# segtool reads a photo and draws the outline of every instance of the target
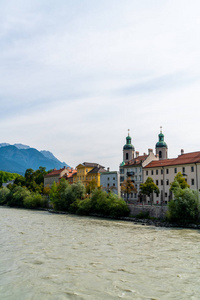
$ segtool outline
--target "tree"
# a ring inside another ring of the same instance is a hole
[[[10,194],[10,190],[6,187],[2,187],[0,190],[0,204],[3,205],[1,204],[6,204],[8,199],[8,195]]]
[[[160,191],[159,190],[158,186],[156,185],[151,177],[148,177],[146,181],[140,185],[140,189],[142,194],[152,198],[151,195],[152,196],[153,196],[153,192],[157,194],[159,194]],[[151,200],[151,206],[152,204],[152,199]]]
[[[72,184],[72,190],[76,196],[76,198],[81,199],[83,199],[85,195],[86,190],[84,185],[79,181],[76,183]]]
[[[128,195],[133,192],[136,193],[137,191],[137,190],[134,185],[131,179],[129,178],[125,180],[124,181],[121,186],[121,191],[127,194],[127,204],[128,202]]]
[[[188,183],[186,181],[181,172],[178,172],[176,176],[175,175],[174,180],[171,184],[170,182],[170,191],[172,191],[173,193],[177,190],[176,189],[180,188],[183,189],[188,188],[190,187]]]
[[[199,209],[199,195],[198,191],[195,191],[188,188],[187,187],[182,189],[183,188],[179,187],[174,190],[174,194],[175,198],[168,203],[168,207],[167,218],[171,221],[177,222],[183,224],[193,223],[198,221]]]
[[[91,194],[96,188],[97,190],[97,184],[95,179],[91,179],[93,180],[89,181],[88,185],[86,187],[86,192],[87,194]]]

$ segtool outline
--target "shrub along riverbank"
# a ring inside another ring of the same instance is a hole
[[[11,185],[0,189],[0,205],[6,205],[11,207],[15,207],[33,209],[47,209],[51,212],[61,212],[81,215],[96,216],[101,217],[116,218],[143,224],[150,225],[170,227],[175,227],[200,228],[200,218],[199,193],[188,188],[189,187],[183,188],[176,184],[173,191],[174,195],[174,200],[171,201],[168,206],[168,211],[165,220],[160,220],[151,218],[147,215],[130,216],[130,211],[124,200],[111,192],[107,193],[100,188],[96,188],[90,189],[90,194],[86,194],[85,186],[80,182],[71,185],[64,179],[58,184],[54,183],[51,188],[47,188],[43,189],[43,193],[39,192],[37,186],[33,190],[33,185],[26,186],[28,185],[23,186],[23,181],[20,181],[20,185]]]
[[[62,180],[59,184],[54,183],[50,191],[49,195],[42,195],[37,192],[28,191],[27,187],[17,186],[14,187],[10,186],[9,188],[3,187],[0,191],[0,205],[7,205],[11,207],[30,208],[34,209],[39,208],[47,208],[52,207],[56,211],[61,211],[76,214],[83,215],[98,214],[106,216],[116,217],[129,216],[129,209],[124,201],[112,192],[108,193],[105,192],[100,189],[94,189],[90,195],[86,195],[84,185],[79,182],[75,184],[70,185],[66,180]]]

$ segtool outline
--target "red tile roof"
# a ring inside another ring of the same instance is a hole
[[[68,173],[67,175],[67,179],[71,178],[72,176],[73,178],[73,174],[74,176],[77,172],[77,170],[73,170],[73,171]]]
[[[139,156],[130,161],[128,161],[127,164],[126,162],[124,166],[137,165],[141,164],[147,157],[149,155],[141,155],[143,156]]]
[[[51,172],[45,175],[45,177],[56,176],[56,175],[60,175],[61,172],[66,169],[68,171],[72,170],[68,167],[67,168],[65,167],[63,168],[62,168],[58,170],[55,169]]]
[[[180,155],[177,158],[161,160],[157,161],[153,161],[151,162],[143,168],[149,168],[162,167],[167,166],[180,165],[187,164],[200,163],[200,151],[196,152],[187,153]]]

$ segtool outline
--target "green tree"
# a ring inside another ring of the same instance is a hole
[[[76,183],[72,184],[72,190],[76,196],[77,199],[83,199],[85,196],[86,190],[84,185],[79,181]]]
[[[121,186],[121,191],[125,193],[126,193],[127,197],[127,204],[128,202],[128,198],[129,194],[133,193],[132,192],[136,193],[137,191],[137,190],[134,185],[131,179],[129,178],[125,180],[124,181]]]
[[[170,192],[171,190],[174,194],[174,191],[177,191],[175,190],[179,188],[183,189],[191,187],[189,185],[183,176],[181,172],[178,172],[176,176],[175,175],[174,180],[171,184],[170,182]]]
[[[167,217],[170,221],[184,224],[193,223],[198,221],[199,209],[199,195],[198,191],[195,191],[188,188],[183,188],[183,189],[179,187],[174,190],[174,200],[171,200],[168,204],[168,208]]]
[[[2,187],[0,190],[0,204],[2,205],[7,203],[8,199],[8,195],[10,194],[10,190],[6,187]]]
[[[151,177],[148,177],[146,181],[145,182],[145,183],[140,184],[140,189],[142,194],[147,196],[151,198],[151,204],[152,206],[152,201],[153,193],[159,194],[160,191],[159,190],[158,186],[156,185]]]
[[[96,188],[97,190],[97,184],[95,179],[91,179],[93,180],[89,181],[88,185],[86,187],[86,192],[87,194],[91,194]]]
[[[8,201],[8,205],[14,207],[23,207],[24,205],[24,201],[26,197],[30,196],[31,193],[30,192],[28,189],[20,186],[17,186],[10,192]]]

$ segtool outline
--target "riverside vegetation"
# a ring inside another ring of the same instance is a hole
[[[13,185],[9,185],[0,189],[0,205],[6,205],[12,207],[17,207],[33,209],[40,208],[51,208],[55,211],[61,211],[75,214],[86,215],[98,215],[114,217],[116,218],[129,216],[130,211],[124,200],[112,192],[107,193],[100,188],[97,188],[93,181],[86,190],[85,187],[81,182],[70,184],[65,179],[61,179],[60,183],[54,183],[51,188],[47,187],[44,187],[43,182],[44,175],[47,174],[45,168],[41,167],[36,172],[31,169],[27,169],[24,177],[19,175],[15,180]],[[172,183],[170,188],[174,195],[174,200],[171,200],[168,205],[168,210],[165,221],[174,222],[178,224],[188,224],[192,223],[199,224],[200,218],[199,192],[191,190],[180,172],[178,173]],[[143,216],[148,218],[148,212]]]

